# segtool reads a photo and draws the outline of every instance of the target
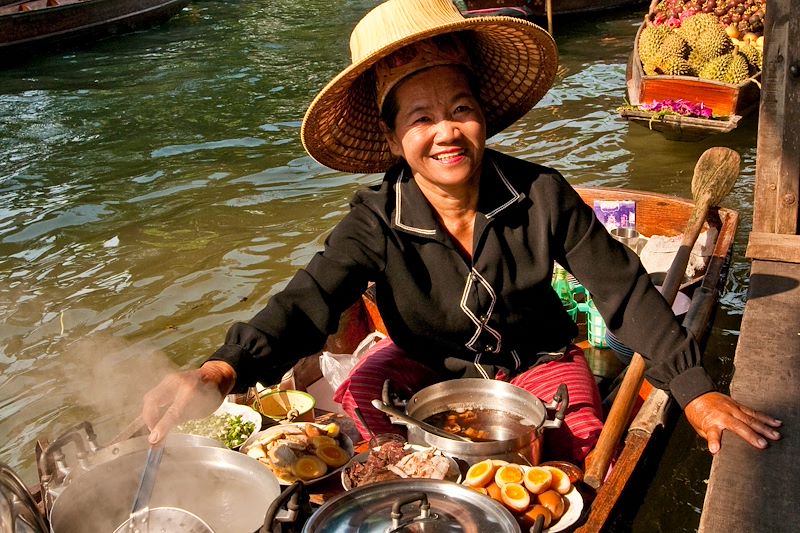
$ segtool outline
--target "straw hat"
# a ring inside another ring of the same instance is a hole
[[[365,15],[352,31],[350,42],[352,63],[334,78],[317,96],[306,111],[301,130],[301,139],[306,150],[317,162],[337,170],[362,173],[383,172],[398,160],[391,152],[379,125],[380,113],[377,102],[375,75],[371,68],[377,62],[404,46],[446,33],[466,31],[460,35],[470,57],[472,69],[477,78],[489,136],[500,132],[528,112],[544,95],[553,83],[557,66],[557,50],[554,40],[544,29],[522,19],[510,17],[464,17],[451,0],[388,0]]]

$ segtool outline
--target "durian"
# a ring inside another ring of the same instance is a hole
[[[698,40],[702,35],[708,31],[718,28],[722,29],[718,19],[714,14],[708,13],[701,13],[688,17],[682,22],[680,27],[676,31],[684,37],[691,47],[695,47]]]
[[[711,28],[698,38],[693,49],[698,55],[706,60],[710,60],[730,52],[733,48],[733,44],[730,38],[722,27],[718,25],[714,28]]]
[[[687,41],[682,36],[675,32],[670,32],[664,39],[662,43],[659,55],[666,60],[666,59],[675,57],[676,58],[687,59],[690,49]]]
[[[746,56],[737,50],[735,50],[730,54],[731,58],[727,67],[722,81],[733,84],[738,84],[745,80],[749,77],[749,67]]]
[[[654,63],[658,63],[658,58],[661,57],[660,49],[666,37],[672,33],[672,30],[666,25],[648,26],[642,30],[638,44],[639,58],[643,64]]]
[[[700,68],[698,72],[698,77],[711,80],[724,81],[724,80],[728,66],[732,58],[732,54],[725,54],[709,61]]]
[[[695,76],[695,69],[686,60],[679,57],[672,57],[667,59],[658,66],[662,74],[668,75]]]
[[[749,44],[745,44],[739,47],[739,51],[744,54],[753,72],[757,72],[762,70],[762,55],[758,48]]]

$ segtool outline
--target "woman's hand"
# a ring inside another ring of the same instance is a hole
[[[198,369],[175,373],[166,377],[155,387],[145,394],[142,415],[143,420],[151,431],[148,440],[151,444],[156,444],[162,440],[173,427],[187,420],[208,416],[221,404],[225,396],[234,386],[236,375],[233,367],[223,361],[208,361]]]
[[[709,392],[694,399],[686,405],[684,412],[689,422],[699,435],[707,440],[709,451],[715,455],[721,447],[721,437],[724,430],[731,430],[754,447],[762,449],[768,446],[767,438],[773,441],[780,439],[780,433],[774,429],[781,426],[782,422],[767,415],[737,402],[728,396],[717,392]]]

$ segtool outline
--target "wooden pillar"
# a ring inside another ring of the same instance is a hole
[[[800,210],[797,206],[800,202],[800,37],[800,0],[770,0],[767,5],[761,99],[760,103],[754,203],[753,226],[747,252],[748,258],[793,262],[800,262]]]

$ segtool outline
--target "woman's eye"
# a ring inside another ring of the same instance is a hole
[[[460,105],[456,107],[455,112],[456,113],[468,113],[472,111],[472,110],[471,106],[464,104],[466,105]]]
[[[419,116],[414,118],[412,121],[415,125],[416,124],[426,123],[430,121],[429,117],[425,116]]]

